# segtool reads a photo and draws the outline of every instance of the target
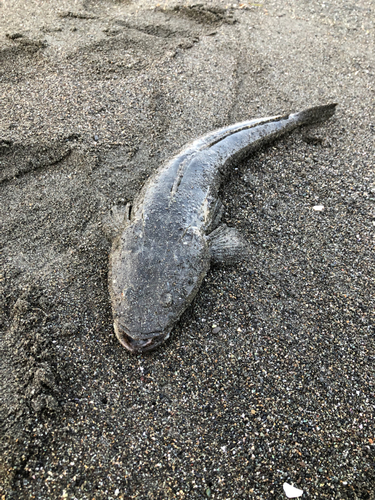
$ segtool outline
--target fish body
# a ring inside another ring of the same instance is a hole
[[[124,221],[123,228],[113,243],[109,263],[109,288],[112,305],[115,333],[122,345],[135,354],[155,348],[168,338],[173,327],[195,296],[212,261],[233,262],[246,252],[246,243],[234,229],[219,225],[222,212],[222,204],[219,198],[219,189],[229,170],[252,151],[301,125],[324,121],[334,114],[336,103],[313,108],[294,114],[249,120],[214,131],[189,144],[178,154],[155,172],[146,183],[134,203],[130,217]]]

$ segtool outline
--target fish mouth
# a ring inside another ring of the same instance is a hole
[[[118,327],[115,322],[114,328],[116,335],[120,343],[130,352],[134,354],[142,353],[154,350],[165,340],[169,337],[169,332],[168,334],[164,333],[147,339],[135,339],[126,333],[122,328],[120,331]]]

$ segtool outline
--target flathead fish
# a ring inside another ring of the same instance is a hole
[[[214,131],[185,146],[181,151],[152,175],[142,189],[127,217],[123,218],[122,227],[112,246],[109,263],[109,288],[112,305],[115,333],[122,345],[134,354],[154,349],[169,337],[174,326],[195,296],[212,262],[234,262],[246,255],[246,243],[236,230],[219,224],[224,206],[219,198],[219,189],[228,172],[251,152],[299,126],[321,122],[331,117],[335,111],[336,103],[312,108],[294,114],[249,120]]]

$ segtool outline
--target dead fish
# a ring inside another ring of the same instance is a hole
[[[335,111],[336,103],[312,108],[294,114],[256,119],[234,124],[210,133],[185,146],[182,151],[157,170],[144,185],[131,210],[122,220],[119,234],[113,243],[109,261],[109,289],[112,305],[115,333],[122,345],[134,354],[154,349],[169,337],[174,326],[195,296],[212,262],[234,262],[246,255],[246,243],[236,230],[219,224],[224,209],[218,193],[220,186],[229,170],[251,152],[299,126],[321,122],[331,117]]]

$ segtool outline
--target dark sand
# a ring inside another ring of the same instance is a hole
[[[192,8],[187,2],[119,1],[0,0],[0,124],[1,294],[0,397],[1,499],[24,499],[282,499],[284,481],[304,490],[303,499],[375,499],[374,350],[374,79],[374,2],[363,0],[295,1],[230,4],[216,0]],[[113,332],[107,282],[108,242],[104,223],[110,208],[132,200],[146,178],[183,144],[214,128],[251,117],[272,115],[338,101],[336,117],[321,126],[301,130],[249,158],[224,187],[225,223],[238,228],[250,242],[251,258],[238,266],[213,268],[197,297],[164,346],[150,355],[132,357],[118,344]],[[312,210],[315,205],[325,205],[322,212]]]

